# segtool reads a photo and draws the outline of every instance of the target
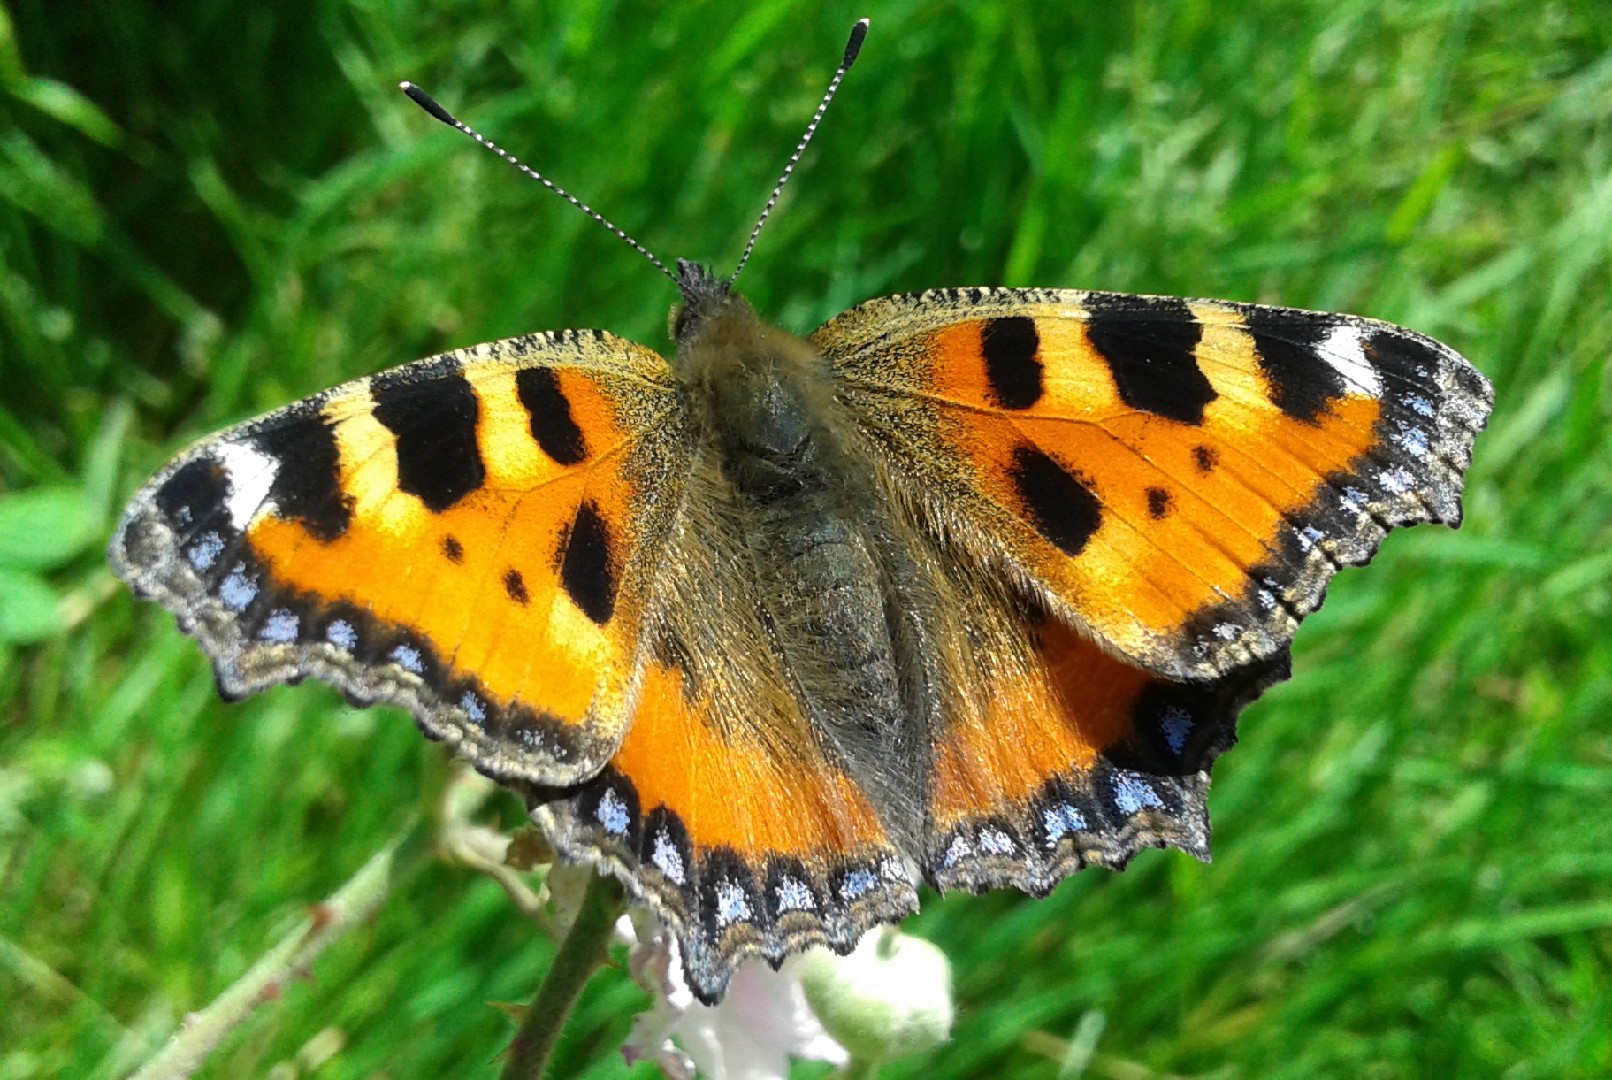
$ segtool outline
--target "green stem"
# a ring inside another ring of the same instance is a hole
[[[623,896],[619,884],[606,874],[594,874],[573,923],[537,993],[526,1009],[499,1080],[540,1080],[568,1014],[591,976],[604,963],[611,932],[623,908]]]
[[[375,854],[343,885],[214,1001],[190,1016],[164,1047],[137,1072],[132,1080],[182,1080],[197,1071],[228,1034],[245,1022],[271,996],[274,990],[307,969],[324,950],[352,928],[374,916],[401,872],[427,850],[418,822],[413,822]]]

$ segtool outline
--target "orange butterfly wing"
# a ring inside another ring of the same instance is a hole
[[[1401,328],[1361,318],[1234,303],[1057,290],[965,288],[872,300],[828,322],[811,337],[847,383],[845,398],[885,457],[890,483],[930,529],[982,561],[1029,581],[1052,610],[1113,651],[1169,679],[1205,679],[1280,653],[1340,565],[1366,562],[1390,527],[1424,521],[1459,522],[1462,474],[1492,402],[1492,388],[1466,361],[1440,343]]]
[[[1039,897],[1068,875],[1091,864],[1122,869],[1142,847],[1173,846],[1206,860],[1209,853],[1208,785],[1210,764],[1235,741],[1235,721],[1242,707],[1289,673],[1286,651],[1209,682],[1171,682],[1115,657],[1062,621],[1046,618],[1028,628],[1027,653],[1013,672],[994,671],[991,693],[976,711],[954,717],[937,739],[924,866],[926,878],[942,890],[1013,887]]]
[[[525,336],[431,358],[342,386],[202,441],[176,459],[136,495],[109,548],[113,567],[136,591],[167,606],[211,655],[221,691],[232,697],[309,675],[331,682],[359,702],[386,701],[409,709],[429,736],[445,740],[490,776],[565,784],[593,775],[614,752],[628,725],[637,636],[650,570],[680,485],[682,417],[666,361],[648,349],[604,333],[568,332]]]
[[[1288,672],[1287,648],[1300,619],[1320,605],[1328,578],[1342,565],[1367,561],[1389,528],[1424,520],[1459,523],[1462,475],[1493,398],[1485,379],[1446,346],[1398,327],[1354,317],[1230,303],[1052,290],[964,289],[876,299],[830,321],[811,337],[843,379],[842,395],[874,449],[883,483],[959,569],[962,595],[985,595],[994,580],[1029,606],[1018,614],[981,607],[972,625],[996,629],[979,656],[981,693],[968,696],[937,733],[923,872],[941,888],[1017,887],[1038,896],[1082,865],[1123,866],[1141,846],[1170,845],[1206,857],[1208,766],[1234,740],[1239,709]]]
[[[607,866],[668,920],[680,943],[685,976],[700,999],[712,1004],[721,997],[736,964],[749,955],[773,962],[816,944],[848,952],[868,926],[917,911],[918,898],[910,865],[888,836],[872,802],[814,735],[797,708],[772,709],[761,699],[740,718],[689,687],[680,668],[653,662],[646,667],[633,725],[618,753],[601,774],[573,791],[531,791],[535,816],[561,854]]]

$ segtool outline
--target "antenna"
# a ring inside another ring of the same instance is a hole
[[[675,283],[679,280],[661,261],[642,244],[589,206],[473,129],[456,118],[417,85],[404,80],[399,88],[413,101],[437,120],[471,137],[478,143],[567,201],[601,224],[653,264],[662,273]],[[836,76],[836,85],[848,64],[848,60]],[[853,33],[853,43],[859,44],[860,39]],[[848,50],[847,57],[854,56],[854,50]],[[858,25],[865,31],[865,22]]]
[[[840,63],[803,136],[796,147],[752,231],[736,268],[729,280],[730,285],[735,281],[750,257],[760,233],[791,175],[820,123],[846,74],[856,59],[869,27],[869,19],[863,18],[854,25]]]

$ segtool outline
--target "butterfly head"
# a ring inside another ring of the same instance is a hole
[[[717,277],[707,267],[686,259],[678,259],[676,279],[682,300],[670,311],[669,330],[681,353],[686,352],[698,341],[711,335],[713,327],[725,323],[747,323],[754,320],[754,312],[748,303],[733,291],[731,279]]]

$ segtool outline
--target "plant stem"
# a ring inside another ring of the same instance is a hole
[[[592,974],[604,963],[610,934],[623,908],[623,895],[619,884],[607,875],[594,873],[574,921],[535,997],[526,1009],[499,1080],[541,1080],[564,1022]]]
[[[398,875],[401,848],[418,855],[426,850],[419,837],[420,829],[416,821],[370,858],[352,877],[216,999],[198,1012],[192,1013],[161,1050],[138,1071],[132,1080],[180,1080],[193,1074],[231,1031],[241,1025],[282,985],[309,967],[315,958],[352,927],[370,918],[384,901]]]

